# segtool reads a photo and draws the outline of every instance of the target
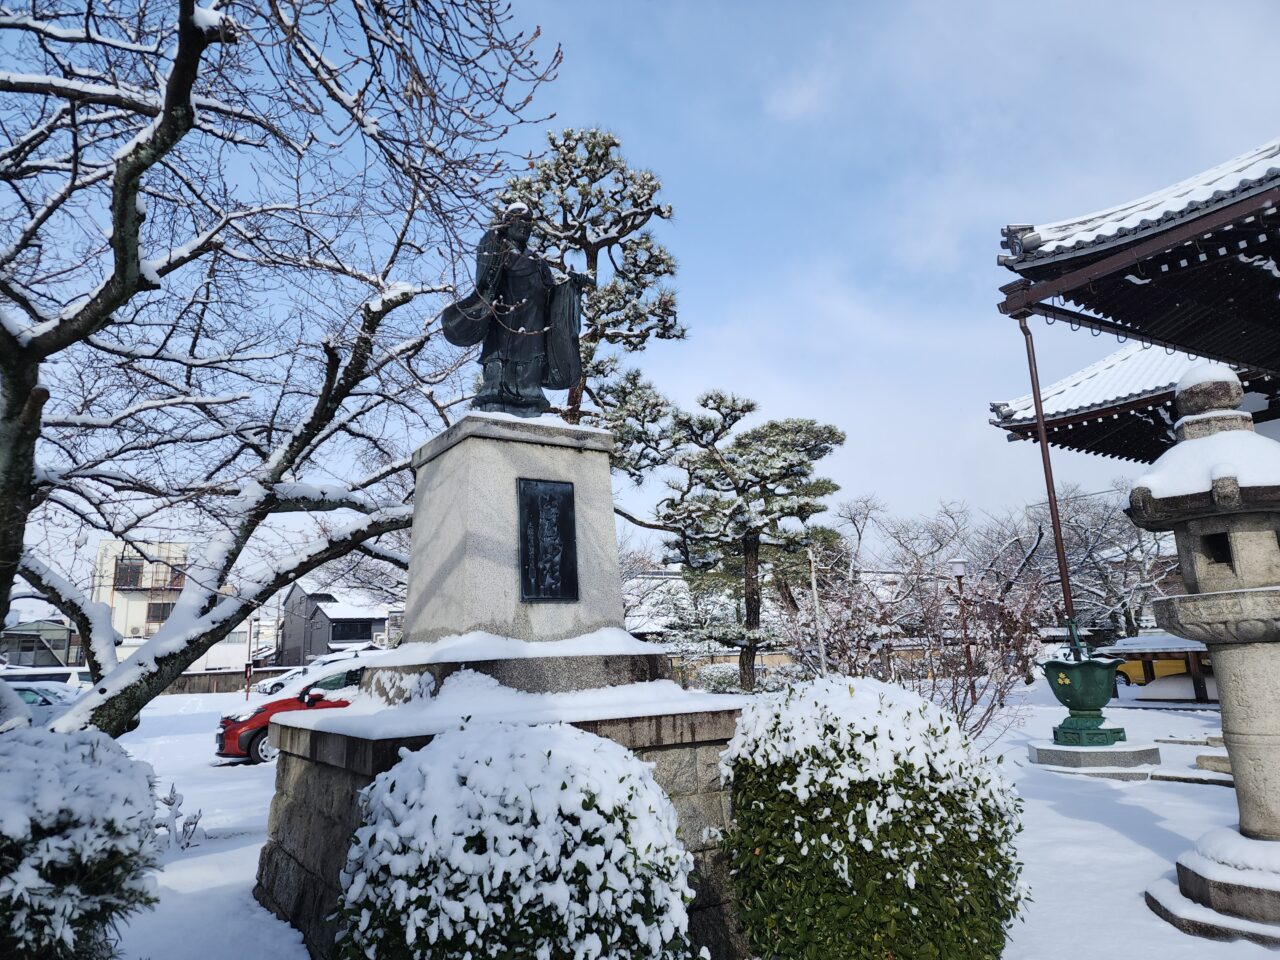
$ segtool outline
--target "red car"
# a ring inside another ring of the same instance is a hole
[[[277,752],[268,742],[267,734],[269,721],[275,715],[290,710],[338,708],[349,706],[349,700],[327,698],[330,692],[359,685],[362,668],[340,670],[306,686],[297,694],[270,701],[244,713],[222,717],[215,737],[217,757],[247,759],[253,764],[274,760]]]

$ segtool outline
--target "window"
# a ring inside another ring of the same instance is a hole
[[[1210,562],[1218,564],[1232,564],[1232,552],[1228,534],[1224,532],[1205,535],[1201,538],[1203,551]]]
[[[143,565],[140,557],[120,557],[115,561],[114,584],[117,588],[137,587],[141,585]]]
[[[173,564],[168,571],[168,587],[172,589],[181,589],[185,584],[185,564]]]
[[[348,642],[362,640],[371,640],[373,633],[373,620],[347,620],[335,621],[332,626],[331,642]]]
[[[162,623],[169,617],[175,604],[171,602],[149,602],[147,605],[147,616],[146,618],[149,623]]]
[[[354,685],[359,682],[360,671],[358,669],[345,671],[325,678],[312,685],[312,689],[331,691]]]

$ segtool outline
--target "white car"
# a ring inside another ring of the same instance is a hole
[[[42,682],[10,681],[10,685],[18,694],[31,711],[33,726],[42,727],[53,721],[78,694],[78,690],[66,684],[54,682]]]
[[[305,665],[297,667],[285,673],[265,678],[252,685],[251,689],[255,692],[266,694],[275,694],[287,686],[317,670],[340,661],[366,656],[372,651],[381,652],[371,644],[359,649],[350,649],[328,654],[315,658]]]

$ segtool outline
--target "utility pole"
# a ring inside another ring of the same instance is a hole
[[[816,577],[816,559],[811,545],[807,550],[811,576],[811,588],[814,611],[814,623],[819,655],[819,665],[820,675],[826,677],[828,670],[825,642]]]

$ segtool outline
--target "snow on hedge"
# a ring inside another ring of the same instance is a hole
[[[131,759],[114,740],[94,730],[62,735],[28,727],[0,737],[0,956],[88,957],[101,947],[102,939],[116,921],[154,902],[154,883],[148,872],[156,860],[154,832],[155,806],[150,765]]]
[[[734,787],[736,820],[726,839],[744,924],[757,955],[783,958],[834,955],[853,957],[945,956],[952,960],[1000,955],[1006,930],[1026,896],[1012,839],[1019,830],[1020,802],[993,764],[980,755],[953,717],[907,690],[867,678],[826,678],[755,698],[743,711],[737,730],[722,757],[722,775]]]
[[[373,957],[384,951],[398,957],[487,958],[509,955],[513,944],[520,944],[520,955],[545,960],[594,960],[598,958],[673,960],[689,956],[686,906],[692,896],[688,881],[692,861],[677,838],[675,810],[646,765],[620,745],[565,725],[475,724],[442,734],[380,776],[361,794],[363,824],[356,832],[342,879],[343,946],[349,955]]]

